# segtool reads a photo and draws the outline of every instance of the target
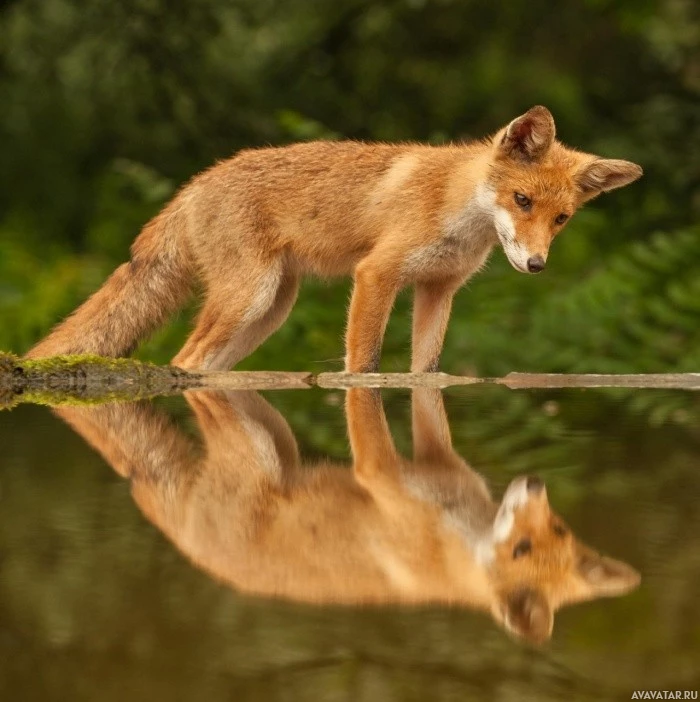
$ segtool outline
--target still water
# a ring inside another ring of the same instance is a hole
[[[657,390],[519,391],[483,386],[449,390],[367,391],[192,392],[183,397],[58,410],[24,404],[0,415],[0,699],[35,700],[595,700],[630,699],[636,690],[697,690],[700,686],[700,442],[698,394]],[[500,565],[496,597],[466,550]],[[556,609],[560,599],[589,600]],[[479,475],[488,483],[494,501],[488,499]]]

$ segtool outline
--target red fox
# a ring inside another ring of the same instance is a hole
[[[204,442],[203,450],[148,404],[113,404],[94,407],[61,407],[55,411],[99,451],[119,474],[130,480],[135,501],[150,520],[169,537],[190,560],[220,580],[243,591],[316,603],[374,604],[389,603],[445,603],[490,612],[497,624],[535,644],[550,638],[555,610],[564,605],[593,598],[623,594],[638,586],[640,575],[627,564],[600,555],[577,539],[549,506],[543,481],[533,477],[513,479],[500,502],[494,502],[483,479],[454,451],[441,395],[437,390],[423,388],[412,391],[413,460],[405,459],[394,448],[378,390],[352,389],[347,392],[346,410],[354,470],[324,462],[303,466],[294,437],[283,417],[255,392],[187,392]]]
[[[415,287],[411,370],[436,371],[455,292],[482,266],[498,242],[515,270],[537,274],[545,267],[549,245],[580,205],[603,192],[624,186],[640,177],[643,169],[629,161],[604,159],[565,147],[555,139],[555,122],[546,107],[536,106],[484,141],[440,146],[342,142],[312,142],[283,147],[245,150],[194,177],[144,228],[132,246],[131,261],[120,266],[96,293],[27,354],[31,357],[87,352],[111,356],[124,355],[184,302],[196,280],[201,283],[205,298],[195,328],[172,363],[186,369],[228,369],[248,355],[282,324],[294,304],[301,275],[335,276],[351,274],[355,279],[346,334],[346,371],[354,372],[377,371],[385,327],[397,293],[409,284]]]

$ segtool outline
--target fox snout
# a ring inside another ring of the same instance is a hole
[[[526,478],[525,486],[528,493],[531,494],[538,495],[542,493],[545,487],[543,480],[537,476],[531,475]]]
[[[541,272],[545,267],[546,263],[543,257],[539,254],[529,258],[527,261],[527,269],[529,273],[535,274]]]
[[[501,241],[504,252],[511,265],[518,271],[523,273],[536,274],[542,272],[546,265],[548,250],[540,246],[534,251],[515,237],[509,240],[504,238]]]

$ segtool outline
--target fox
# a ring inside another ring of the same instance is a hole
[[[241,592],[314,604],[362,606],[437,604],[489,613],[495,622],[516,637],[537,646],[552,637],[554,613],[565,604],[628,593],[639,585],[640,575],[631,565],[602,555],[581,541],[550,507],[544,482],[534,475],[513,478],[500,501],[494,501],[484,479],[454,450],[441,391],[423,386],[412,391],[413,456],[404,458],[394,447],[378,389],[352,388],[346,394],[346,414],[353,467],[327,460],[302,461],[294,434],[281,414],[256,392],[199,390],[185,393],[199,429],[198,442],[148,403],[119,403],[96,406],[65,406],[54,409],[131,485],[132,496],[141,511],[192,563],[222,583]]]
[[[203,291],[203,301],[194,328],[172,363],[184,369],[228,370],[251,353],[282,324],[294,306],[302,276],[352,276],[354,283],[347,319],[345,346],[346,372],[377,372],[385,329],[398,291],[414,287],[411,370],[418,373],[437,370],[455,293],[483,266],[494,247],[500,245],[515,271],[534,274],[544,270],[551,243],[579,207],[600,194],[627,185],[642,176],[642,167],[629,161],[603,158],[564,146],[557,140],[553,116],[545,106],[535,106],[484,140],[440,145],[316,141],[279,147],[245,149],[194,177],[143,229],[132,245],[130,261],[119,266],[102,287],[26,354],[30,358],[75,353],[95,353],[108,356],[125,355],[186,302],[196,282]]]

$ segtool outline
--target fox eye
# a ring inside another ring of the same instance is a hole
[[[513,551],[513,559],[516,559],[530,553],[532,549],[531,539],[527,538],[522,538],[516,545]]]
[[[555,219],[555,223],[558,225],[561,225],[565,223],[569,217],[570,216],[564,213],[560,213]]]
[[[565,527],[562,525],[557,523],[553,525],[553,530],[555,534],[559,537],[563,537],[566,535],[567,531]]]
[[[522,208],[528,210],[530,209],[532,203],[531,199],[521,193],[515,192],[514,195],[515,202]]]

